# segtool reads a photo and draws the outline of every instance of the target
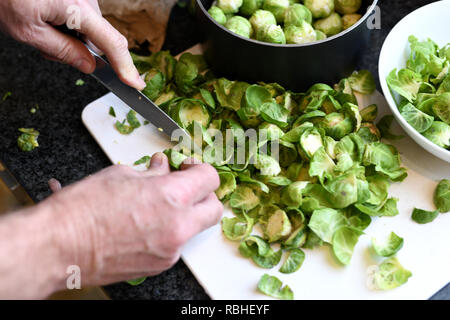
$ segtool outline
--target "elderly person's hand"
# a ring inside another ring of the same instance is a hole
[[[140,78],[129,53],[127,40],[102,17],[96,0],[0,0],[0,29],[8,33],[17,40],[35,47],[42,52],[45,57],[71,65],[85,73],[92,73],[95,68],[95,60],[84,45],[79,40],[59,32],[54,26],[65,25],[68,21],[75,25],[80,24],[78,30],[89,41],[106,54],[109,60],[123,82],[140,90],[145,87],[145,82]]]
[[[55,291],[66,288],[68,266],[75,265],[81,268],[81,286],[102,285],[157,274],[171,267],[179,259],[181,247],[194,235],[218,223],[224,208],[214,193],[220,182],[216,170],[208,164],[197,164],[183,165],[181,171],[170,173],[167,157],[163,154],[155,154],[152,159],[150,169],[145,172],[139,172],[125,166],[114,166],[73,185],[59,191],[33,208],[11,214],[0,220],[0,298],[43,298]]]

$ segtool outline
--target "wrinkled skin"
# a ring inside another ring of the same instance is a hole
[[[127,84],[141,90],[145,87],[145,82],[141,80],[128,51],[128,41],[102,17],[96,0],[1,0],[0,5],[0,30],[10,34],[14,39],[37,48],[46,58],[71,65],[85,73],[92,73],[95,68],[95,61],[82,42],[60,32],[53,27],[65,24],[74,17],[74,13],[69,8],[79,7],[80,27],[77,31],[84,35],[85,39],[96,47],[98,51],[104,52],[121,79]]]
[[[65,288],[68,275],[66,271],[69,265],[80,266],[82,287],[107,284],[159,273],[171,267],[179,258],[183,245],[196,234],[218,223],[224,208],[214,193],[220,182],[215,169],[207,164],[182,164],[181,171],[170,173],[168,161],[164,154],[155,154],[152,159],[150,169],[145,172],[139,172],[125,166],[113,166],[68,187],[60,190],[57,182],[51,181],[52,189],[57,192],[37,206],[0,218],[0,257],[9,257],[0,259],[0,273],[9,275],[0,279],[0,298],[43,298],[55,291]],[[33,273],[28,269],[33,265]]]

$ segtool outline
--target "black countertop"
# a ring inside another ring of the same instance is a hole
[[[81,112],[87,104],[107,93],[107,90],[88,76],[82,74],[68,66],[44,60],[37,51],[0,34],[0,96],[9,90],[13,94],[4,102],[0,102],[0,159],[24,186],[34,200],[40,201],[51,195],[47,183],[50,178],[56,178],[65,186],[110,165],[109,161],[81,122]],[[133,287],[123,283],[111,285],[105,288],[112,299],[208,299],[207,295],[195,279],[181,259],[173,268],[159,275],[148,279],[141,286]],[[373,30],[371,44],[359,63],[359,69],[368,69],[377,76],[377,66],[380,49],[388,33],[397,22],[411,11],[433,1],[418,0],[406,1],[395,1],[381,0],[379,4],[381,8],[381,30]],[[170,49],[173,55],[181,52],[198,42],[198,35],[193,18],[181,7],[175,6],[170,19],[167,38],[163,49]],[[41,132],[39,139],[40,147],[31,153],[23,153],[17,148],[16,141],[19,127],[32,127]],[[449,285],[432,298],[441,299],[450,299],[450,287]],[[85,86],[75,86],[76,79],[84,79]],[[40,108],[34,115],[28,111],[37,104]]]

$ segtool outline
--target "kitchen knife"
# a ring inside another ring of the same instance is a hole
[[[190,135],[145,95],[139,91],[127,85],[121,81],[110,64],[92,49],[84,40],[76,30],[70,29],[65,25],[55,26],[60,31],[74,37],[83,42],[83,43],[94,57],[96,62],[96,66],[95,70],[91,75],[132,109],[159,129],[158,130],[166,134],[173,141],[179,142],[181,136],[183,145],[196,148],[195,144],[192,144]]]

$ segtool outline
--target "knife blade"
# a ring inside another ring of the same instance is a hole
[[[90,49],[88,48],[96,59],[96,70],[91,74],[96,80],[102,84],[132,109],[158,128],[158,130],[166,134],[170,137],[177,129],[181,133],[187,134],[181,127],[145,95],[139,91],[125,84],[121,81],[112,67],[109,63]]]

